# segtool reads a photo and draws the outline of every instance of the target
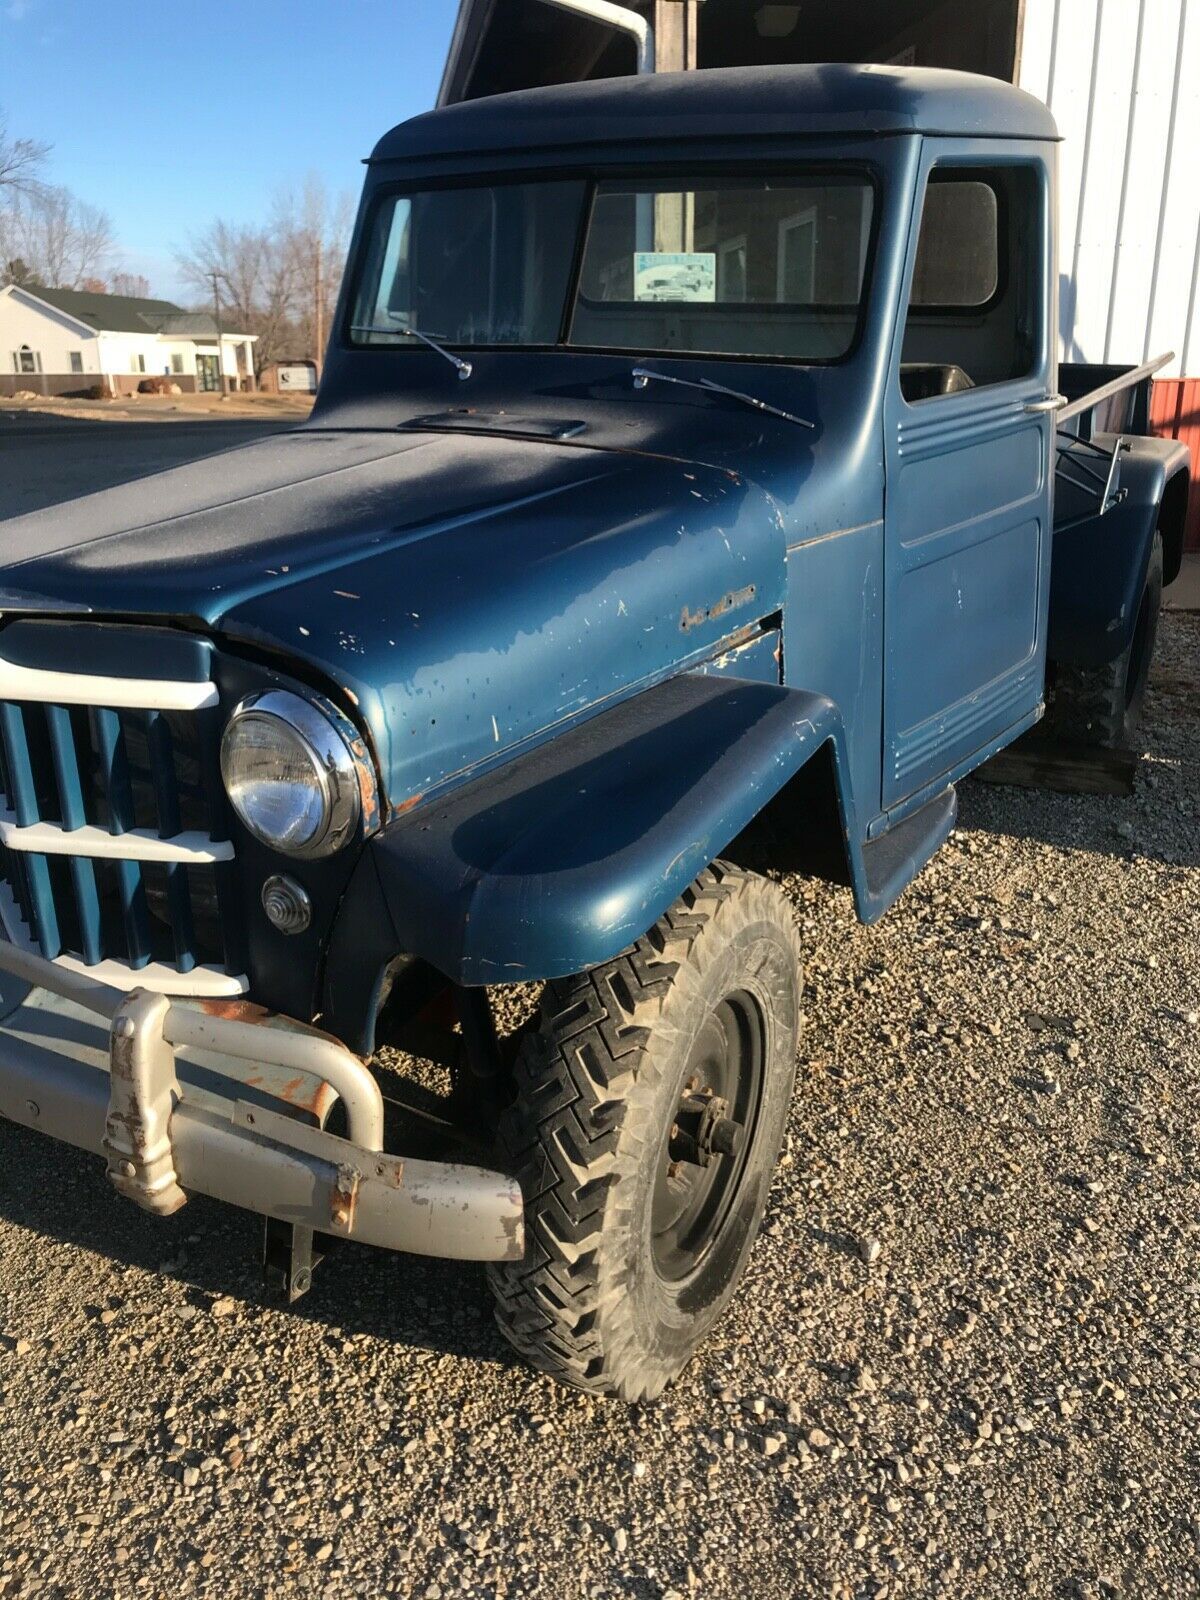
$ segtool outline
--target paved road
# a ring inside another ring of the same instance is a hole
[[[0,520],[137,478],[284,430],[289,424],[237,421],[140,423],[92,422],[67,418],[12,419],[0,415]]]

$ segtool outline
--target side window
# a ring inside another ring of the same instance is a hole
[[[1027,164],[1007,167],[941,167],[933,171],[926,191],[902,355],[901,389],[909,403],[1017,379],[1033,373],[1041,345],[1042,209],[1037,171]]]

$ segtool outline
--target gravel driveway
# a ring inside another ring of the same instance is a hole
[[[847,891],[790,883],[810,954],[808,1022],[787,1149],[762,1238],[735,1306],[681,1384],[658,1407],[636,1410],[568,1395],[514,1364],[492,1326],[482,1271],[347,1249],[321,1267],[313,1294],[292,1315],[260,1305],[252,1220],[200,1200],[164,1224],[114,1198],[98,1164],[6,1125],[0,1136],[0,1594],[60,1596],[351,1596],[734,1597],[1198,1595],[1200,1572],[1200,616],[1167,616],[1148,709],[1148,755],[1133,800],[1060,797],[965,785],[960,831],[877,930],[856,925]]]

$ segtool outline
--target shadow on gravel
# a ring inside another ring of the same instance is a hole
[[[1085,851],[1119,860],[1144,859],[1178,867],[1200,867],[1200,831],[1191,812],[1195,799],[1193,757],[1186,744],[1200,726],[1200,684],[1191,695],[1176,697],[1157,693],[1132,796],[1073,795],[994,784],[971,778],[960,785],[958,827],[1008,838],[1040,842],[1064,850]],[[1185,738],[1174,740],[1174,721]],[[1167,685],[1154,684],[1152,690],[1166,689]]]
[[[807,1232],[810,1238],[825,1245],[836,1252],[856,1260],[860,1259],[860,1244],[857,1238],[849,1233],[825,1229],[815,1225],[808,1225]]]
[[[1083,851],[1117,860],[1145,859],[1181,868],[1200,866],[1200,831],[1182,815],[1166,837],[1159,818],[1149,820],[1136,806],[1146,780],[1147,765],[1143,763],[1134,797],[1074,796],[989,784],[971,779],[959,786],[958,828],[989,833],[998,837],[1043,843],[1065,851]]]
[[[87,1250],[119,1266],[137,1268],[185,1287],[187,1301],[203,1312],[219,1297],[232,1296],[246,1302],[239,1330],[244,1335],[256,1310],[288,1314],[342,1338],[361,1333],[398,1345],[516,1368],[520,1362],[492,1323],[490,1294],[479,1266],[392,1253],[341,1241],[316,1270],[312,1291],[290,1309],[264,1293],[260,1272],[261,1219],[198,1196],[165,1220],[146,1215],[112,1191],[99,1160],[4,1122],[0,1128],[0,1216],[30,1233]],[[147,1311],[147,1290],[113,1278],[112,1290]],[[177,1295],[164,1296],[163,1309],[179,1307]]]
[[[1140,737],[1143,751],[1132,796],[1074,795],[997,785],[973,779],[960,785],[959,827],[1043,843],[1065,850],[1085,851],[1119,860],[1143,859],[1180,867],[1200,867],[1200,828],[1195,824],[1197,741],[1200,730],[1200,634],[1195,617],[1184,613],[1163,616]]]

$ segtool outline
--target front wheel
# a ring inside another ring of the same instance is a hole
[[[619,958],[595,970],[546,985],[540,1029],[526,1040],[517,1064],[517,1099],[501,1120],[500,1143],[522,1185],[527,1244],[523,1261],[490,1268],[498,1325],[530,1362],[573,1386],[634,1401],[654,1398],[680,1373],[731,1298],[759,1227],[782,1136],[794,1078],[801,984],[795,923],[783,891],[762,878],[719,862],[707,870],[652,930]]]

